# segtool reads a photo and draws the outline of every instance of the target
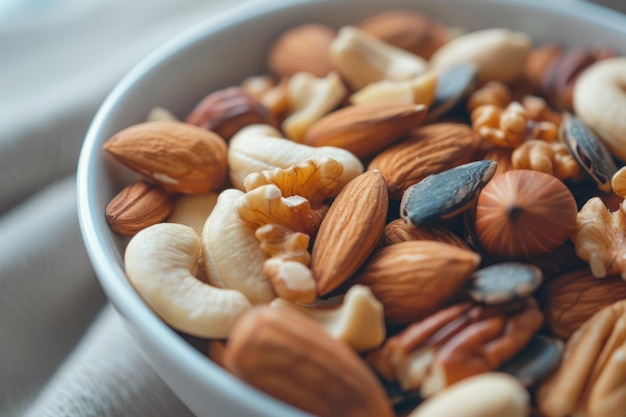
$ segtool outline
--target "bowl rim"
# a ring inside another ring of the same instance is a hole
[[[218,366],[201,354],[182,338],[153,312],[135,291],[131,291],[119,278],[124,277],[124,273],[115,260],[108,257],[104,241],[99,238],[103,214],[96,211],[97,191],[92,185],[96,182],[97,172],[91,169],[92,163],[102,157],[100,150],[101,132],[108,124],[116,107],[141,79],[152,70],[180,50],[187,49],[206,38],[231,26],[277,11],[299,7],[304,4],[332,3],[338,0],[249,0],[200,21],[162,44],[138,62],[116,85],[101,104],[89,126],[80,152],[76,174],[77,204],[80,229],[86,250],[101,285],[110,301],[118,312],[135,328],[143,328],[141,334],[163,351],[168,351],[168,355],[186,358],[178,363],[182,367],[181,371],[197,380],[206,381],[219,396],[240,402],[239,398],[245,395],[248,411],[270,416],[282,415],[305,416],[309,415],[246,384]],[[626,15],[582,0],[568,0],[548,2],[544,0],[474,0],[481,7],[506,3],[540,11],[556,12],[566,16],[605,26],[614,31],[623,33],[626,38]],[[451,0],[438,0],[446,3]],[[419,6],[419,0],[414,3]]]

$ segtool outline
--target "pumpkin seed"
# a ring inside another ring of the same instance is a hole
[[[446,113],[453,108],[466,96],[475,88],[478,74],[478,68],[474,63],[466,62],[457,64],[445,69],[438,75],[434,100],[425,119],[430,121],[434,120]]]
[[[566,144],[569,151],[584,171],[588,173],[594,180],[602,191],[611,192],[611,179],[617,170],[611,154],[594,133],[575,116],[569,113],[566,113],[559,129],[559,136],[561,141]]]
[[[408,223],[417,226],[426,221],[444,216],[459,213],[468,207],[475,199],[480,191],[494,175],[497,167],[497,162],[489,160],[482,160],[461,165],[440,173],[430,175],[418,183],[411,186],[404,193],[400,205],[400,215]]]
[[[542,335],[534,335],[525,348],[511,359],[501,366],[500,371],[510,374],[518,379],[524,386],[529,387],[534,385],[541,381],[557,368],[561,361],[564,349],[564,343],[558,339]]]
[[[529,297],[541,284],[543,279],[541,270],[536,266],[528,264],[513,262],[507,262],[490,266],[479,270],[468,280],[468,291],[471,298],[475,301],[490,304],[500,304],[509,302],[518,299]]]

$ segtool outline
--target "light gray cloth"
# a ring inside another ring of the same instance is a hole
[[[108,306],[86,255],[78,224],[74,175],[81,144],[90,121],[106,95],[129,69],[166,40],[215,13],[242,2],[238,0],[4,0],[0,8],[0,416],[67,417],[100,416],[193,416],[165,385],[148,363],[115,312]]]
[[[131,67],[165,40],[217,12],[240,3],[245,0],[5,0],[0,3],[0,416],[55,417],[104,417],[193,416],[164,384],[145,359],[117,315],[107,303],[87,258],[78,227],[74,174],[83,137],[90,121],[106,94]],[[626,10],[624,0],[602,0],[603,4]]]

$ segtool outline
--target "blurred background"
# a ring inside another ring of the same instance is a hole
[[[80,146],[91,119],[109,91],[139,60],[176,34],[215,14],[250,0],[0,0],[0,416],[107,416],[192,415],[163,384],[137,350],[126,330],[106,303],[87,258],[79,231],[76,209],[75,173]],[[597,0],[601,4],[626,13],[626,0]],[[572,0],[548,0],[568,5]]]

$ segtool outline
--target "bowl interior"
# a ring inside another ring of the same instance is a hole
[[[626,55],[626,17],[592,5],[573,1],[562,2],[477,0],[395,0],[384,2],[373,0],[283,1],[257,1],[243,5],[219,16],[212,17],[166,44],[135,67],[118,85],[99,110],[89,130],[81,153],[78,172],[79,215],[84,238],[91,259],[104,290],[117,309],[137,332],[144,346],[151,345],[148,355],[161,375],[190,408],[199,415],[208,415],[202,404],[212,398],[205,393],[211,392],[225,404],[222,410],[230,415],[303,415],[298,412],[246,386],[207,360],[155,316],[131,288],[123,273],[123,248],[126,242],[108,229],[104,216],[105,207],[114,195],[135,176],[102,152],[102,144],[117,131],[143,121],[154,106],[163,106],[182,118],[209,92],[239,83],[247,76],[265,73],[265,56],[271,41],[284,30],[305,22],[321,22],[337,28],[354,23],[379,11],[399,8],[423,11],[451,26],[469,30],[494,27],[504,27],[529,33],[537,43],[553,41],[573,46],[608,45]],[[173,365],[166,371],[164,364]]]

